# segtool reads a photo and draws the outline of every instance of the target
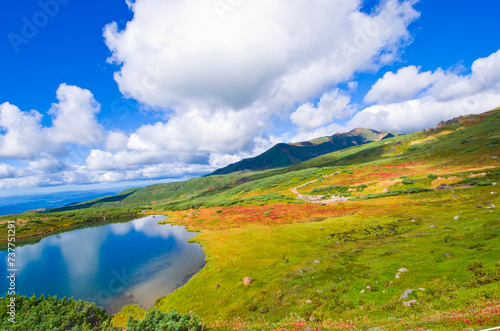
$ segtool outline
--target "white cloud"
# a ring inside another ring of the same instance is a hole
[[[182,112],[201,107],[208,110],[224,108],[237,110],[244,109],[256,104],[271,109],[305,102],[329,85],[349,79],[357,71],[376,68],[395,59],[399,45],[409,39],[407,25],[419,16],[412,6],[415,1],[385,1],[375,14],[369,15],[360,12],[361,0],[306,1],[264,0],[246,1],[226,14],[222,21],[211,1],[197,0],[188,1],[138,0],[131,4],[135,16],[121,32],[114,22],[104,29],[106,43],[112,52],[112,60],[122,66],[114,77],[123,93],[151,107],[167,108]]]
[[[450,100],[486,91],[500,91],[500,49],[498,51],[484,58],[477,59],[472,65],[471,70],[471,74],[464,76],[453,73],[446,73],[445,77],[436,83],[432,88],[430,92],[439,100]]]
[[[322,126],[330,123],[335,119],[341,119],[349,116],[353,114],[353,108],[347,108],[350,102],[350,97],[344,94],[337,89],[323,94],[316,106],[310,102],[302,105],[294,112],[290,116],[292,123],[303,129],[308,129],[308,130]]]
[[[1,163],[0,166],[0,179],[11,178],[15,176],[16,174],[16,168],[11,166],[7,164]]]
[[[366,102],[373,103],[381,103],[386,104],[391,102],[408,100],[417,93],[428,87],[443,77],[443,73],[440,69],[434,73],[429,71],[425,72],[420,72],[420,67],[411,66],[410,66],[399,69],[396,73],[388,72],[373,85],[371,89],[366,95],[364,99]]]
[[[249,158],[260,154],[264,152],[273,146],[283,141],[283,139],[279,137],[273,136],[264,138],[262,137],[255,137],[252,149],[246,150],[242,150],[237,153],[211,153],[209,159],[209,165],[214,169],[222,168],[232,163],[234,163],[246,158]]]
[[[293,136],[290,140],[292,142],[301,142],[310,140],[321,137],[330,136],[336,133],[348,132],[354,128],[348,125],[344,125],[335,123],[331,123],[327,125],[310,130],[302,131]]]
[[[267,125],[260,119],[262,114],[253,109],[238,111],[216,111],[212,113],[196,109],[173,117],[167,123],[159,122],[153,125],[144,125],[139,128],[124,141],[124,136],[120,133],[109,134],[108,146],[110,141],[118,139],[123,149],[113,151],[93,150],[87,159],[87,165],[90,170],[116,170],[137,169],[145,165],[150,165],[166,163],[207,163],[212,153],[219,154],[234,153],[235,151],[252,149],[263,137],[253,137],[253,132],[261,130]]]
[[[349,124],[353,126],[363,126],[378,129],[383,129],[407,132],[415,131],[434,126],[440,121],[467,114],[480,113],[498,107],[500,103],[500,50],[487,57],[478,59],[473,63],[470,74],[462,75],[438,69],[433,73],[427,72],[421,73],[415,72],[415,67],[406,70],[400,69],[396,74],[386,75],[376,83],[369,93],[375,99],[383,99],[383,86],[391,86],[398,91],[397,84],[407,80],[409,71],[413,80],[417,82],[406,94],[408,100],[386,104],[382,103],[371,106],[356,114]],[[420,95],[414,99],[409,98],[415,94]],[[400,88],[397,94],[401,95]],[[390,93],[388,88],[386,93]],[[390,78],[384,81],[386,77]]]
[[[52,127],[43,127],[41,123],[43,115],[34,110],[27,112],[21,111],[17,106],[7,103],[0,104],[0,127],[6,132],[0,135],[0,159],[16,159],[33,160],[47,154],[59,154],[67,151],[64,144],[75,144],[83,146],[90,146],[98,144],[103,140],[104,130],[97,120],[95,115],[100,111],[100,106],[89,91],[78,87],[61,84],[57,91],[58,103],[54,103],[49,112],[52,116]]]
[[[52,127],[45,129],[51,140],[55,143],[72,143],[84,146],[92,146],[101,143],[104,138],[104,129],[97,121],[96,114],[100,112],[100,105],[94,98],[90,91],[76,86],[70,86],[65,84],[61,84],[56,92],[58,103],[54,103],[48,113],[53,116]]]
[[[51,174],[63,171],[67,166],[59,159],[50,154],[46,154],[40,156],[35,160],[29,162],[29,168],[36,171],[40,171],[45,174]]]
[[[13,158],[17,158],[24,159],[32,157],[34,154],[47,148],[49,144],[46,136],[42,133],[41,126],[41,121],[42,115],[34,110],[27,112],[22,112],[17,106],[7,103],[0,104],[0,126],[5,132],[2,136],[0,133],[0,159]],[[54,149],[51,145],[48,149]]]
[[[358,85],[358,82],[356,81],[352,81],[347,84],[349,89],[349,90],[353,91],[357,89]]]
[[[111,151],[119,151],[125,149],[127,145],[128,139],[127,135],[121,131],[117,130],[108,133],[105,143],[105,146],[106,150]]]
[[[421,98],[403,102],[384,105],[371,106],[356,114],[350,122],[350,126],[361,127],[367,127],[378,129],[392,130],[402,132],[411,132],[435,126],[441,121],[468,114],[477,114],[494,108],[500,106],[500,96],[499,92],[486,92],[446,101],[439,101],[431,96],[426,96]]]

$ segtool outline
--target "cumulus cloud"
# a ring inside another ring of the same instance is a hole
[[[94,98],[90,91],[76,86],[70,86],[65,84],[61,84],[56,92],[58,103],[54,103],[48,113],[53,116],[52,126],[46,130],[49,137],[54,143],[72,143],[84,146],[92,146],[98,144],[103,140],[105,131],[103,127],[98,123],[96,116],[100,111],[100,105]]]
[[[487,57],[478,59],[473,63],[470,74],[462,75],[438,68],[435,72],[418,72],[416,67],[408,67],[401,69],[396,73],[386,74],[381,80],[377,81],[367,95],[381,103],[369,107],[356,114],[353,119],[349,122],[351,126],[362,126],[406,132],[415,131],[436,125],[440,121],[467,114],[483,112],[498,107],[500,103],[500,50]],[[410,76],[416,83],[407,88],[398,88],[398,84],[407,81]],[[399,98],[406,94],[407,100],[385,104],[384,100],[392,100],[395,95]],[[383,96],[384,91],[390,95],[387,99]],[[417,94],[419,96],[411,100],[411,96]],[[397,91],[391,95],[391,88]]]
[[[16,106],[9,103],[4,103],[0,105],[0,127],[5,133],[0,135],[0,159],[14,158],[26,159],[31,157],[38,152],[44,150],[49,144],[47,138],[43,133],[41,127],[41,123],[42,115],[38,112],[34,110],[27,112],[23,112]],[[53,145],[48,148],[53,150]]]
[[[305,102],[330,84],[349,79],[357,71],[376,68],[393,60],[397,56],[399,46],[410,38],[406,27],[419,15],[412,6],[415,1],[404,1],[388,0],[371,16],[360,11],[361,0],[306,1],[264,0],[246,1],[226,12],[223,18],[211,1],[198,0],[188,1],[138,0],[130,4],[135,15],[123,31],[119,31],[116,23],[109,24],[104,31],[105,40],[113,55],[110,60],[120,65],[120,70],[114,75],[122,93],[149,106],[173,109],[180,112],[187,111],[202,104],[209,110],[224,107],[234,110],[244,109],[256,104],[269,108]]]
[[[15,176],[16,172],[16,168],[11,166],[7,164],[1,163],[0,166],[0,179],[11,178]]]
[[[113,133],[108,136],[107,146],[114,145],[114,141],[118,139],[123,149],[114,151],[93,149],[87,160],[88,169],[95,170],[135,169],[150,164],[173,163],[208,163],[212,153],[218,154],[233,153],[239,150],[253,149],[256,144],[262,137],[258,138],[254,137],[253,133],[260,130],[266,126],[259,113],[255,109],[239,111],[216,111],[212,112],[195,109],[172,117],[168,122],[158,122],[153,125],[144,125],[139,128],[127,138],[121,133]]]
[[[36,110],[22,111],[16,106],[9,103],[0,104],[0,159],[7,160],[16,160],[18,164],[23,162],[27,166],[13,165],[6,163],[0,164],[0,188],[43,186],[67,184],[75,181],[82,182],[82,178],[78,176],[78,166],[66,163],[64,159],[75,153],[75,146],[83,147],[98,146],[103,142],[106,132],[98,122],[96,115],[100,110],[100,106],[96,101],[90,91],[74,86],[61,84],[56,92],[57,102],[53,104],[48,112],[53,124],[49,126],[42,126],[43,115]]]
[[[127,145],[128,139],[127,135],[123,132],[119,130],[115,130],[108,133],[105,142],[105,146],[106,150],[111,151],[119,151],[125,149]]]
[[[330,123],[335,119],[339,119],[347,117],[353,113],[354,108],[347,108],[350,102],[350,97],[340,92],[339,88],[325,94],[323,94],[316,106],[310,102],[302,105],[294,112],[290,116],[292,123],[303,129],[313,129]]]
[[[407,100],[414,96],[417,93],[428,87],[443,77],[443,73],[440,69],[434,73],[429,71],[425,72],[419,72],[421,67],[410,66],[399,69],[396,73],[388,72],[373,85],[371,89],[366,95],[364,99],[366,102],[373,103],[387,103]]]
[[[44,154],[46,155],[41,155],[35,160],[29,162],[29,166],[31,170],[40,171],[45,174],[51,174],[59,172],[64,170],[68,166],[63,162],[54,156],[49,154]]]
[[[78,87],[61,84],[56,93],[58,102],[53,104],[49,112],[52,117],[52,127],[43,127],[41,123],[43,116],[37,110],[22,111],[16,106],[9,103],[0,104],[0,127],[5,133],[0,135],[0,159],[18,159],[31,160],[42,157],[46,154],[59,154],[66,151],[65,144],[73,144],[88,146],[99,144],[104,139],[104,130],[97,120],[96,115],[100,110],[100,106],[95,100],[91,92]]]

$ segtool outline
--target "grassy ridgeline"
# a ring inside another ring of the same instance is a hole
[[[8,230],[7,221],[16,220],[16,242],[20,243],[37,241],[45,236],[52,234],[56,231],[64,231],[72,229],[76,227],[103,224],[110,221],[116,221],[122,219],[128,219],[139,216],[142,208],[136,207],[128,207],[124,208],[86,209],[72,211],[48,213],[9,215],[0,217],[0,249],[6,249],[7,245],[7,234]]]

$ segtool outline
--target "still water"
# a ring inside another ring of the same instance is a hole
[[[95,302],[99,306],[107,309],[108,313],[115,313],[125,305],[135,304],[147,309],[154,305],[155,300],[170,293],[184,284],[205,265],[205,256],[201,247],[195,243],[187,243],[188,239],[194,237],[196,233],[188,232],[184,227],[168,225],[158,225],[157,221],[166,220],[164,216],[151,216],[124,223],[116,223],[98,227],[82,229],[50,236],[35,244],[16,248],[17,275],[16,280],[16,292],[26,296],[55,295],[59,298],[66,296]],[[0,290],[7,293],[8,282],[5,262],[0,269]],[[2,263],[7,260],[7,251],[1,251],[0,256]]]

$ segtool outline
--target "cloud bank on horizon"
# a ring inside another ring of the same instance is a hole
[[[473,63],[470,71],[438,68],[423,72],[420,67],[411,64],[396,71],[387,71],[371,88],[361,102],[354,102],[352,96],[357,87],[356,74],[377,72],[399,60],[402,52],[413,40],[408,27],[421,16],[414,6],[417,1],[384,0],[372,13],[362,12],[360,0],[311,1],[259,0],[248,1],[162,0],[126,1],[135,15],[122,31],[115,22],[104,27],[103,36],[112,56],[107,60],[119,66],[114,78],[124,96],[138,101],[143,108],[159,114],[163,119],[154,124],[144,125],[129,134],[118,129],[108,130],[98,119],[100,105],[89,90],[62,83],[56,92],[57,101],[49,109],[50,125],[42,125],[44,115],[35,110],[23,110],[9,103],[0,104],[0,188],[10,188],[168,178],[201,174],[262,152],[281,141],[301,141],[361,127],[409,132],[433,126],[442,120],[465,114],[482,112],[500,106],[500,50]],[[2,161],[14,160],[19,164],[13,165]],[[86,161],[79,164],[77,155]]]

